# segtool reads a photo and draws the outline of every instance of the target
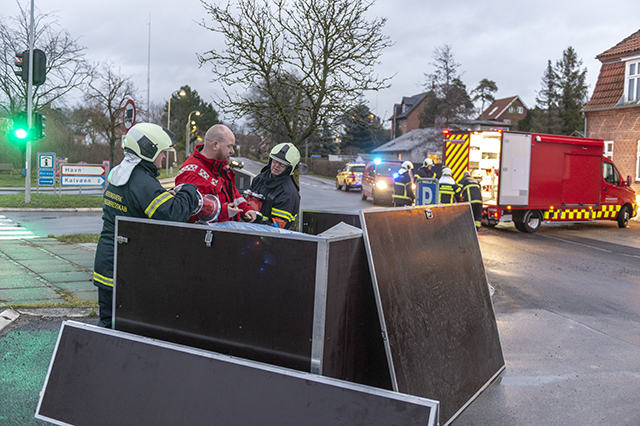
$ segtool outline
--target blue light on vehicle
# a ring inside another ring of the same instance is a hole
[[[394,180],[395,179],[398,177],[398,173],[394,173],[393,176]]]
[[[375,164],[379,164],[381,163],[381,159],[379,158],[375,158],[374,161]]]

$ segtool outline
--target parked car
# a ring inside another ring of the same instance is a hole
[[[394,179],[393,175],[398,172],[403,162],[397,161],[387,161],[375,160],[375,161],[367,163],[363,172],[362,193],[362,199],[366,201],[369,196],[375,205],[382,204],[392,204],[393,200],[394,186]]]
[[[345,192],[352,188],[362,189],[362,174],[365,167],[365,163],[355,162],[349,162],[341,169],[337,173],[335,186],[338,190],[343,188]]]
[[[232,168],[241,169],[244,167],[244,162],[236,158],[231,157],[230,161],[230,165]]]

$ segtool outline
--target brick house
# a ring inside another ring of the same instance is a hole
[[[391,139],[397,137],[419,128],[419,115],[424,109],[424,104],[427,99],[427,92],[409,97],[403,97],[403,98],[400,104],[394,104],[392,121],[391,126]]]
[[[510,97],[496,100],[476,119],[479,121],[484,121],[501,122],[513,126],[517,124],[519,120],[524,119],[527,113],[527,107],[518,95]]]
[[[632,186],[636,192],[640,194],[640,31],[637,31],[614,46],[595,57],[602,62],[602,64],[593,94],[583,110],[585,117],[585,136],[605,140],[605,155],[614,161],[622,177],[631,176]]]

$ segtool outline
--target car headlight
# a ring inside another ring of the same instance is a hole
[[[387,183],[385,181],[381,180],[376,183],[376,187],[381,190],[383,190],[387,188]]]

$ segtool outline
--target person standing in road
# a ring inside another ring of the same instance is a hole
[[[300,206],[299,188],[293,176],[300,159],[300,154],[297,148],[291,143],[282,143],[275,146],[271,151],[269,157],[269,162],[252,181],[250,188],[245,194],[250,203],[262,216],[260,223],[271,225],[284,229],[289,229],[297,217]]]
[[[221,124],[216,124],[206,132],[204,143],[196,146],[193,152],[182,165],[175,179],[175,185],[187,183],[195,184],[202,195],[213,194],[220,200],[220,206],[213,216],[212,221],[223,222],[232,220],[237,221],[243,218],[253,223],[256,219],[257,214],[241,195],[235,185],[235,174],[230,165],[230,158],[234,151],[235,137],[229,128]],[[199,219],[194,216],[188,221],[195,222]]]
[[[413,188],[413,179],[410,171],[413,169],[413,164],[409,161],[405,161],[402,165],[396,176],[394,176],[394,189],[393,202],[396,207],[403,206],[412,205],[415,199]]]
[[[452,171],[448,168],[444,168],[442,171],[442,176],[439,180],[439,204],[452,204],[460,201],[460,196],[461,188],[455,181],[452,177]]]
[[[112,323],[114,272],[114,245],[116,216],[122,216],[186,222],[192,214],[197,214],[202,204],[202,198],[195,185],[186,185],[176,194],[166,191],[158,180],[159,170],[165,157],[165,151],[174,151],[173,133],[161,126],[149,123],[140,123],[133,126],[128,132],[124,141],[125,156],[122,162],[109,173],[108,180],[109,184],[104,193],[103,216],[103,226],[98,242],[94,264],[93,282],[98,288],[99,313],[100,317],[98,326],[111,328]]]
[[[476,180],[472,178],[469,171],[465,171],[462,178],[458,183],[461,188],[461,201],[470,203],[472,209],[476,228],[480,228],[481,224],[482,208],[483,199],[480,186]]]
[[[433,160],[429,158],[426,158],[423,163],[421,167],[415,171],[414,175],[414,179],[425,178],[436,178],[436,174],[433,168]]]

